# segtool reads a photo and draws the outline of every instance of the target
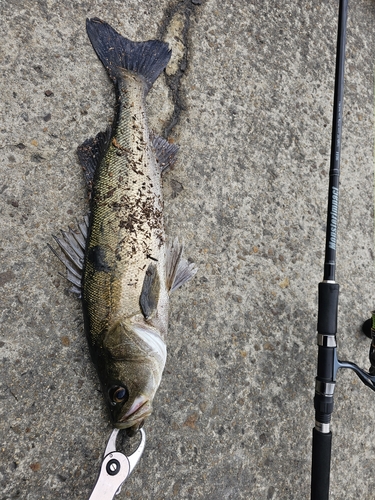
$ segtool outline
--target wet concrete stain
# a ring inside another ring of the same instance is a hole
[[[180,120],[181,114],[186,108],[184,97],[181,88],[181,81],[189,67],[190,49],[190,34],[191,20],[192,16],[197,17],[204,1],[194,0],[184,0],[186,1],[171,4],[165,11],[164,18],[158,31],[158,38],[168,42],[172,48],[172,59],[166,71],[166,83],[169,89],[173,106],[173,112],[163,131],[163,135],[168,138],[173,134],[173,130]]]

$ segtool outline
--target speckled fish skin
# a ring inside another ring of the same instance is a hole
[[[197,272],[195,265],[182,258],[182,245],[175,239],[166,244],[163,224],[161,174],[173,165],[178,147],[148,131],[145,109],[145,98],[153,83],[167,65],[171,55],[168,45],[161,41],[133,42],[123,37],[104,21],[95,18],[87,20],[87,32],[94,49],[114,84],[117,98],[115,118],[112,127],[87,140],[76,150],[85,174],[91,204],[90,212],[78,226],[78,230],[61,231],[62,237],[53,236],[61,251],[50,248],[65,266],[67,279],[73,286],[69,289],[82,299],[86,333],[92,359],[97,369],[103,392],[115,427],[128,429],[128,435],[136,432],[152,411],[153,400],[161,379],[166,360],[165,337],[167,333],[169,294],[191,279]]]
[[[86,262],[84,270],[83,300],[87,321],[87,332],[96,363],[110,365],[112,373],[107,374],[115,383],[123,378],[122,371],[102,356],[102,347],[106,345],[109,355],[114,359],[123,357],[121,353],[115,353],[116,345],[111,335],[126,336],[129,343],[140,342],[138,336],[131,331],[134,324],[155,329],[155,334],[165,338],[168,320],[168,296],[165,277],[165,239],[162,214],[162,198],[159,168],[150,145],[150,137],[145,119],[144,100],[144,82],[132,74],[125,74],[121,86],[118,119],[108,151],[100,165],[95,180],[91,209],[91,229],[87,244]],[[158,310],[148,322],[141,312],[139,302],[145,274],[150,262],[155,264],[160,282]],[[160,382],[165,360],[159,359],[156,353],[151,353],[146,343],[139,349],[145,351],[144,363],[148,363],[150,370],[150,389],[156,390]],[[152,399],[153,394],[145,395]],[[124,342],[119,338],[119,344]]]
[[[120,103],[117,124],[108,150],[100,165],[96,176],[91,205],[91,229],[87,244],[87,255],[84,276],[83,296],[86,305],[94,317],[90,323],[90,333],[93,343],[97,343],[97,338],[106,326],[121,319],[124,310],[131,311],[131,315],[140,314],[139,298],[142,290],[144,275],[151,262],[156,266],[160,279],[159,314],[152,320],[162,336],[166,334],[168,295],[165,280],[165,238],[162,211],[163,205],[161,188],[160,169],[151,146],[148,128],[145,118],[143,82],[137,76],[124,74],[124,80],[121,86]],[[102,312],[102,304],[106,304]]]
[[[146,119],[145,98],[150,85],[146,78],[135,70],[109,66],[112,62],[104,61],[96,44],[102,37],[121,37],[105,23],[96,19],[88,20],[88,32],[93,45],[115,84],[117,100],[116,116],[105,154],[97,167],[94,175],[91,202],[91,217],[83,272],[82,295],[86,331],[92,358],[97,368],[103,391],[111,411],[113,423],[116,427],[137,429],[151,412],[153,399],[160,382],[166,358],[164,339],[167,331],[169,294],[166,273],[166,246],[162,210],[161,169],[156,158]],[[163,47],[165,53],[163,68],[169,60],[170,50]],[[142,308],[142,294],[145,303]]]

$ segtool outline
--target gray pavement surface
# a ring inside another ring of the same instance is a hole
[[[86,344],[79,301],[67,293],[62,266],[47,249],[52,234],[73,225],[88,211],[83,177],[75,152],[77,146],[112,121],[114,100],[113,89],[85,34],[85,17],[101,17],[126,36],[139,41],[159,37],[170,42],[174,55],[165,75],[160,78],[148,98],[151,127],[181,145],[177,166],[164,179],[166,232],[185,241],[185,255],[200,265],[197,277],[172,297],[167,367],[146,429],[148,442],[142,459],[118,499],[305,499],[309,498],[316,344],[317,285],[322,280],[338,2],[247,0],[98,1],[9,0],[1,2],[0,100],[1,104],[0,149],[0,300],[1,336],[0,499],[86,499],[93,488],[111,426]],[[341,285],[339,316],[339,357],[368,368],[369,341],[360,334],[360,325],[374,306],[373,163],[375,3],[371,0],[350,1],[348,28],[337,279]],[[339,373],[335,402],[331,499],[374,499],[373,463],[375,458],[374,425],[375,395],[351,373]]]

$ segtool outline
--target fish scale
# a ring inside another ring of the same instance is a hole
[[[164,233],[162,210],[161,172],[156,162],[155,155],[151,147],[145,112],[145,102],[144,81],[129,72],[122,71],[123,80],[119,89],[119,97],[117,121],[109,148],[95,174],[92,201],[92,211],[91,230],[87,247],[88,254],[93,247],[102,248],[104,255],[104,259],[111,271],[96,271],[92,262],[86,261],[84,277],[84,298],[93,324],[89,331],[93,338],[101,334],[103,324],[111,324],[123,316],[125,310],[130,317],[141,313],[139,302],[145,272],[151,261],[150,256],[156,260],[161,281],[161,298],[165,303],[164,310],[167,315],[167,293],[165,280]],[[102,288],[112,306],[103,310],[100,306],[103,300],[102,293],[97,290]],[[103,285],[97,285],[101,279]]]

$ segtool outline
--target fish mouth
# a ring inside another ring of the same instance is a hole
[[[136,431],[143,422],[145,418],[149,416],[152,412],[152,407],[151,402],[147,399],[142,396],[135,399],[133,403],[127,412],[115,422],[115,427],[118,428],[123,429],[132,427],[136,427]]]

